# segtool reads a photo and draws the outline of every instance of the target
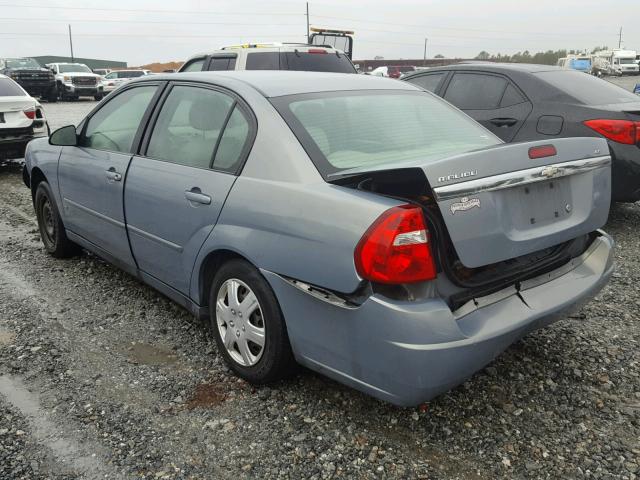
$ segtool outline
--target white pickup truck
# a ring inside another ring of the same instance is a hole
[[[59,100],[72,100],[77,99],[81,96],[88,96],[93,97],[97,100],[101,100],[104,95],[104,89],[101,76],[94,73],[86,65],[79,63],[52,63],[46,65],[55,75]]]

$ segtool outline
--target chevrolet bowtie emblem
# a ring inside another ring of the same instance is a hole
[[[562,170],[559,168],[554,166],[550,166],[542,169],[540,173],[543,176],[548,178],[552,178],[557,176],[561,174]]]

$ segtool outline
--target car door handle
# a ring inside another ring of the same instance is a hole
[[[489,122],[498,127],[509,127],[515,125],[518,121],[517,119],[513,118],[495,118],[490,120],[491,121]]]
[[[116,181],[118,182],[122,180],[122,175],[118,172],[115,170],[116,169],[112,167],[104,173],[106,173],[106,178],[111,181]]]
[[[211,197],[201,192],[200,188],[195,187],[190,190],[185,191],[184,195],[189,202],[193,202],[202,204],[207,205],[211,204]]]

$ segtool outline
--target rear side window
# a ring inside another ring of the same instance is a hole
[[[247,70],[280,70],[280,56],[278,52],[253,52],[247,54],[246,67]]]
[[[537,77],[586,105],[600,105],[622,103],[638,102],[638,96],[619,87],[609,82],[581,72],[568,70],[556,70],[554,71],[540,72],[535,74]]]
[[[456,73],[451,81],[444,97],[448,101],[460,109],[473,110],[481,110],[494,109],[499,106],[507,85],[507,80],[501,77],[492,75],[469,73]]]
[[[226,58],[222,57],[221,58],[213,57],[209,63],[208,70],[213,71],[219,71],[234,70],[235,66],[236,58],[234,57],[231,58],[227,57]]]
[[[407,81],[423,88],[428,91],[435,92],[438,87],[447,73],[443,72],[441,73],[437,73],[408,78]]]
[[[156,85],[136,87],[122,92],[102,106],[89,120],[84,134],[80,141],[81,146],[95,149],[128,153],[132,153],[132,144],[143,117],[156,91]]]
[[[25,92],[12,80],[8,78],[0,78],[0,96],[26,96]]]
[[[157,159],[192,167],[203,168],[211,168],[216,145],[234,102],[230,96],[210,89],[184,86],[174,86],[163,105],[154,127],[145,156]]]
[[[526,100],[514,86],[509,83],[503,95],[500,105],[501,108],[510,106],[525,102]]]
[[[227,123],[215,154],[213,168],[228,171],[235,171],[240,161],[242,153],[249,137],[250,126],[248,121],[237,105],[236,105]]]
[[[355,68],[344,54],[338,54],[321,49],[317,53],[299,52],[286,52],[282,54],[281,69],[286,70],[327,72],[346,73],[356,73]]]
[[[182,68],[179,70],[182,72],[187,72],[202,71],[205,60],[205,58],[199,58],[201,59],[197,59],[193,60],[186,65]]]

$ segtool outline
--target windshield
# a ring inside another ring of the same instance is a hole
[[[636,62],[635,58],[620,58],[619,61],[620,64],[635,64]]]
[[[10,79],[6,78],[0,78],[0,97],[7,96],[25,96],[26,94],[18,85],[17,83]]]
[[[502,143],[499,139],[461,112],[437,97],[425,92],[385,91],[355,91],[351,92],[330,92],[290,96],[271,99],[273,103],[283,116],[314,162],[319,171],[325,176],[342,170],[361,167],[368,168],[383,164],[390,165],[414,161],[425,164],[448,156]]]
[[[332,52],[324,50],[319,50],[325,53],[290,52],[283,53],[281,57],[281,69],[284,70],[310,71],[348,73],[356,73],[355,69],[345,54]]]
[[[569,95],[585,105],[601,105],[621,103],[638,102],[637,96],[609,82],[590,75],[586,75],[581,72],[566,70],[539,72],[535,74],[541,79]]]
[[[60,64],[59,67],[59,72],[62,73],[71,73],[75,72],[92,73],[91,71],[86,65],[82,64]]]
[[[37,69],[42,68],[38,62],[31,58],[22,58],[20,59],[7,59],[6,64],[7,68],[14,69],[20,69],[33,68]]]

